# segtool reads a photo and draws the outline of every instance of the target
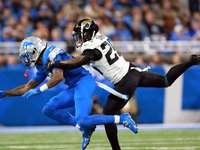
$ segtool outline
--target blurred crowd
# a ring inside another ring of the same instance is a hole
[[[0,0],[0,42],[21,42],[25,37],[33,35],[47,41],[71,43],[72,38],[71,33],[76,21],[83,18],[93,18],[100,27],[100,32],[108,36],[111,41],[146,41],[144,40],[152,41],[169,40],[176,41],[181,40],[185,41],[200,40],[200,13],[199,9],[200,4],[199,0]],[[3,64],[3,54],[0,54],[0,67],[6,65],[9,57],[13,58],[11,53]],[[11,59],[13,63],[15,61]]]
[[[82,18],[94,18],[100,28],[101,33],[105,34],[113,41],[139,41],[147,39],[154,40],[166,39],[167,40],[200,40],[200,25],[199,0],[118,0],[33,0],[0,0],[0,42],[7,41],[22,41],[26,36],[34,35],[39,37],[48,41],[62,41],[71,42],[71,32],[76,21]],[[187,4],[182,5],[183,2]]]

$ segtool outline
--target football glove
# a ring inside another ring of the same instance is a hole
[[[5,92],[0,90],[0,98],[6,97],[5,96]]]
[[[31,96],[37,95],[41,93],[40,89],[38,88],[34,89],[31,89],[22,95],[22,97],[29,98]]]
[[[45,66],[48,71],[52,71],[53,67],[54,66],[52,66],[50,61],[49,61],[47,62],[46,62]]]

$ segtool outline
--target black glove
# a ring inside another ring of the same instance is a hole
[[[47,62],[46,62],[45,66],[48,71],[52,71],[53,67],[54,66],[52,66],[50,61],[49,61]]]

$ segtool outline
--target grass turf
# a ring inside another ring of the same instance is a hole
[[[137,134],[135,134],[127,130],[128,131],[119,131],[119,139],[122,150],[200,150],[200,130],[165,130],[145,131],[141,131]],[[80,132],[53,132],[49,133],[30,133],[0,134],[0,150],[9,150],[13,149],[22,150],[34,150],[38,149],[45,150],[81,150],[82,140],[82,136]],[[91,141],[86,150],[111,150],[111,148],[107,138],[105,132],[101,131],[96,131],[92,136]]]

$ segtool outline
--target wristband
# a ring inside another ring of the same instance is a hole
[[[42,92],[48,89],[48,88],[47,84],[44,84],[39,88],[41,92]]]

